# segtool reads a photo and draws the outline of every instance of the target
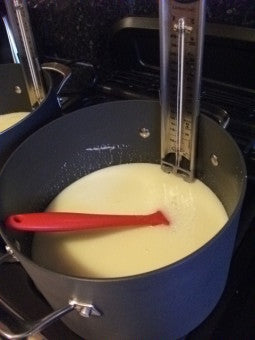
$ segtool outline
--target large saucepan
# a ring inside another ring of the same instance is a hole
[[[183,336],[201,323],[215,307],[223,291],[227,279],[238,222],[246,185],[246,173],[244,161],[236,144],[226,131],[208,117],[201,115],[199,122],[199,137],[197,171],[197,176],[214,191],[223,203],[230,219],[221,231],[205,245],[189,256],[173,264],[158,270],[136,276],[112,279],[90,279],[68,276],[51,271],[39,266],[31,260],[31,244],[33,236],[28,233],[18,234],[8,231],[1,222],[1,235],[32,279],[36,286],[56,312],[46,320],[71,312],[63,317],[64,323],[77,334],[86,339],[175,339]],[[13,213],[43,211],[52,199],[65,187],[82,176],[98,169],[114,164],[134,162],[160,162],[160,107],[158,102],[146,101],[124,101],[97,105],[78,111],[56,120],[39,130],[27,139],[12,155],[5,166],[0,177],[1,220]],[[144,132],[143,128],[149,129],[150,135]]]

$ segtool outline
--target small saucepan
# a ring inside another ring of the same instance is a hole
[[[70,69],[64,65],[56,63],[47,63],[41,66],[44,70],[43,73],[46,89],[46,97],[36,109],[31,108],[30,102],[28,97],[21,66],[20,64],[0,64],[0,99],[1,103],[0,108],[0,114],[3,114],[15,112],[31,112],[27,116],[8,128],[2,131],[0,126],[0,169],[13,150],[27,137],[40,127],[60,116],[61,111],[57,95],[60,89],[70,76]],[[53,86],[53,82],[49,70],[55,71],[62,74],[63,79],[59,87]]]

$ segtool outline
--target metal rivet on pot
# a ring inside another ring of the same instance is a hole
[[[74,307],[74,309],[83,317],[87,317],[87,318],[91,316],[101,316],[101,312],[92,304],[86,303],[77,302],[75,299],[69,301],[69,305],[75,306]]]
[[[11,257],[5,262],[19,262],[19,261],[14,254],[13,250],[7,245],[5,247],[7,254]]]
[[[14,253],[12,249],[8,246],[6,244],[5,248],[7,253],[11,255],[14,255]]]
[[[91,308],[87,307],[83,307],[79,312],[81,316],[86,317],[90,317],[91,313]]]
[[[218,157],[214,154],[212,154],[210,160],[211,158],[211,161],[214,166],[218,166],[219,162],[218,161]]]
[[[22,92],[21,88],[19,86],[15,86],[14,90],[15,88],[15,91],[16,94],[21,94]]]
[[[141,128],[139,131],[140,136],[143,138],[148,138],[150,136],[150,132],[149,129],[145,128]]]

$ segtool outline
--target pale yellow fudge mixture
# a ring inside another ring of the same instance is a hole
[[[121,277],[146,272],[163,267],[181,259],[190,254],[202,246],[214,236],[224,225],[229,219],[222,204],[213,192],[199,180],[189,183],[174,175],[163,172],[159,165],[153,164],[138,163],[136,164],[125,164],[106,168],[87,175],[64,189],[52,202],[48,207],[48,211],[126,214],[146,214],[161,210],[170,220],[170,226],[148,226],[121,230],[115,229],[79,232],[49,233],[37,233],[34,238],[32,253],[34,261],[47,268],[62,273],[83,277],[104,278]]]
[[[12,126],[27,116],[30,112],[12,112],[14,113],[10,113],[2,114],[0,116],[0,132],[1,132]]]

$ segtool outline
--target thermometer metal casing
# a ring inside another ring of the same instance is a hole
[[[34,40],[33,35],[30,24],[29,14],[28,12],[26,0],[5,0],[5,4],[7,12],[8,18],[10,22],[13,35],[18,52],[18,58],[22,68],[27,89],[27,90],[31,105],[31,108],[34,109],[44,100],[45,96],[44,81],[41,73],[41,69]]]
[[[194,179],[196,150],[197,120],[199,112],[201,74],[204,32],[205,10],[205,0],[160,0],[160,53],[161,87],[160,91],[161,109],[161,161],[162,169],[167,172],[172,172],[182,176],[190,182]]]

